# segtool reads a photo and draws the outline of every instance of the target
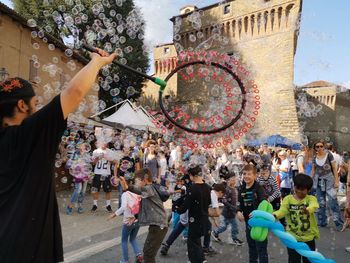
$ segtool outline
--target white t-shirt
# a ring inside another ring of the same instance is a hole
[[[215,191],[213,190],[211,190],[211,203],[210,207],[214,209],[219,207],[218,197]]]
[[[171,150],[169,161],[169,167],[171,167],[175,165],[176,157],[177,157],[177,153],[176,149],[172,149],[174,150]]]
[[[140,202],[140,196],[136,194],[129,191],[127,191],[122,194],[121,201],[122,205],[121,206],[115,213],[117,216],[123,215],[123,222],[124,224],[128,223],[128,219],[134,217],[134,216],[131,211],[130,208],[134,207],[134,205],[138,202]]]
[[[165,176],[167,169],[167,162],[166,158],[161,158],[163,159],[159,159],[158,162],[160,169],[160,174],[161,176]]]
[[[286,159],[282,161],[280,166],[280,170],[282,170],[283,168],[283,170],[287,169],[287,173],[291,168],[291,167],[290,163],[288,159]],[[282,181],[281,180],[281,184],[280,187],[283,188],[291,188],[291,182],[289,176],[288,178]]]
[[[342,162],[342,157],[340,155],[336,153],[330,152],[333,156],[334,160],[336,161],[337,167],[338,168],[342,165],[343,161]]]
[[[95,159],[101,157],[99,156],[104,156],[109,159],[110,160],[108,160],[104,158],[103,158],[99,160],[98,161],[95,166],[94,173],[100,175],[104,176],[108,176],[111,175],[111,163],[112,162],[108,161],[111,160],[113,155],[113,151],[109,149],[105,149],[105,150],[99,148],[99,149],[94,150],[93,154],[93,158]]]

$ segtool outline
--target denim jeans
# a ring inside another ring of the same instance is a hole
[[[177,238],[184,230],[187,227],[184,225],[179,221],[176,225],[175,227],[170,234],[166,241],[166,244],[170,247]]]
[[[262,242],[256,241],[251,238],[250,233],[251,228],[246,221],[246,237],[249,249],[249,263],[258,263],[256,262],[263,263],[268,263],[267,244],[267,238],[266,240]]]
[[[332,213],[333,221],[337,227],[342,226],[344,222],[343,221],[340,209],[337,198],[337,192],[334,186],[334,175],[329,175],[318,179],[317,190],[316,188],[318,202],[319,204],[319,208],[317,212],[318,222],[319,226],[323,226],[327,225],[326,206],[326,201],[328,198],[328,205]]]
[[[215,234],[219,234],[225,232],[227,228],[230,224],[231,226],[231,236],[233,240],[237,238],[238,232],[238,228],[237,223],[235,218],[226,218],[222,216],[220,218],[220,225],[217,229],[213,231]]]
[[[70,203],[75,203],[77,202],[78,204],[82,204],[83,200],[84,200],[84,196],[86,188],[87,182],[79,182],[74,184],[74,191],[71,197]]]
[[[137,222],[130,225],[123,224],[122,231],[122,237],[121,242],[122,247],[123,259],[124,263],[129,261],[128,248],[128,238],[132,246],[134,252],[136,256],[142,253],[141,252],[141,251],[136,240],[136,237],[140,227],[139,226],[138,222]]]
[[[118,193],[118,208],[122,207],[121,206],[121,202],[122,198],[121,197],[123,193],[123,190],[121,185],[120,183],[117,187]]]
[[[172,225],[173,229],[175,229],[177,225],[180,220],[180,216],[177,212],[173,212],[172,215]]]

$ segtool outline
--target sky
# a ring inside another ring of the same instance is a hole
[[[303,5],[301,27],[295,59],[295,85],[302,85],[317,80],[323,80],[338,83],[350,87],[350,20],[347,12],[350,10],[350,0],[303,0]],[[169,19],[174,16],[179,15],[179,9],[186,5],[195,5],[200,8],[218,2],[214,0],[134,0],[137,6],[141,7],[146,23],[146,33],[145,38],[148,45],[153,46],[159,44],[172,42],[172,24]],[[1,2],[11,6],[10,0],[1,0]]]

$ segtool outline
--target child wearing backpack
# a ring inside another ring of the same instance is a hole
[[[114,217],[123,215],[122,238],[121,242],[122,246],[123,259],[119,263],[126,263],[130,262],[128,252],[128,238],[136,256],[136,263],[140,263],[143,262],[143,257],[140,249],[136,239],[140,226],[139,227],[138,216],[140,210],[140,206],[141,198],[140,196],[130,191],[125,191],[122,195],[121,200],[122,198],[121,206],[116,212],[112,214],[109,219],[115,218]],[[127,184],[131,184],[131,180],[129,180]]]
[[[144,243],[143,251],[144,263],[154,263],[156,255],[167,232],[168,226],[168,217],[163,204],[169,197],[169,192],[159,185],[153,183],[153,179],[151,171],[145,168],[135,172],[135,185],[128,185],[124,177],[120,177],[120,182],[124,191],[130,191],[141,196],[140,212],[138,218],[140,226],[149,226],[148,230],[148,234]]]

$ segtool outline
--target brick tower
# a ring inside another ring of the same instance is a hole
[[[212,5],[199,9],[194,6],[186,6],[180,10],[181,14],[171,19],[174,24],[174,40],[179,40],[178,43],[186,49],[196,46],[213,36],[214,26],[219,24],[220,31],[223,41],[213,41],[210,45],[209,50],[216,50],[220,52],[229,54],[238,53],[244,65],[253,73],[253,78],[260,88],[261,102],[261,107],[255,131],[256,136],[279,134],[299,142],[299,128],[294,93],[294,56],[296,51],[302,5],[302,0],[236,0]],[[198,11],[201,18],[200,28],[194,28],[191,14]],[[198,36],[198,31],[203,37],[193,42],[193,35]],[[181,18],[181,27],[177,25]]]

